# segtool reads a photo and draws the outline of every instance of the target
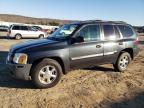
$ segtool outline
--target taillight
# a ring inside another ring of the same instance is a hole
[[[140,43],[138,37],[137,38],[134,42],[134,44],[138,45]]]

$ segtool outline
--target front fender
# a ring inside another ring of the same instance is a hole
[[[64,67],[64,71],[67,73],[70,69],[70,65],[69,54],[69,50],[67,49],[61,49],[59,50],[46,51],[38,52],[33,52],[28,54],[28,62],[29,64],[33,64],[38,60],[40,60],[46,58],[60,58],[62,60]]]

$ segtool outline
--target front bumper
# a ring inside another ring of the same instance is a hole
[[[30,73],[30,71],[32,64],[23,64],[25,65],[21,64],[12,64],[8,63],[8,67],[12,75],[13,76],[18,79],[27,80],[31,80],[31,76],[29,75]]]

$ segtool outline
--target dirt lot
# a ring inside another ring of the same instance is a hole
[[[17,41],[13,40],[0,39],[0,95],[0,108],[28,108],[26,107],[34,108],[32,107],[41,108],[96,108],[144,108],[144,46],[141,44],[141,50],[139,54],[135,59],[130,65],[127,71],[123,73],[115,72],[111,65],[104,65],[100,66],[92,67],[88,69],[76,70],[71,72],[65,76],[63,76],[59,84],[53,88],[47,89],[35,89],[31,83],[26,81],[16,80],[11,77],[7,68],[6,69],[5,61],[9,47],[17,42],[26,41],[24,40]],[[140,37],[140,41],[144,41],[144,37]]]

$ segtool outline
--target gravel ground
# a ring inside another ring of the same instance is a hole
[[[144,46],[141,44],[141,50],[139,54],[130,65],[127,71],[123,73],[115,72],[113,69],[112,65],[106,65],[91,67],[87,69],[76,70],[70,72],[67,75],[63,76],[59,84],[52,88],[48,89],[35,89],[30,81],[23,81],[14,79],[10,76],[9,71],[6,66],[4,62],[6,58],[9,47],[15,43],[24,41],[26,40],[15,41],[17,40],[8,40],[0,39],[0,50],[1,48],[0,57],[0,108],[28,108],[26,107],[35,108],[91,108],[144,108]],[[140,36],[140,40],[144,40],[144,38]]]

